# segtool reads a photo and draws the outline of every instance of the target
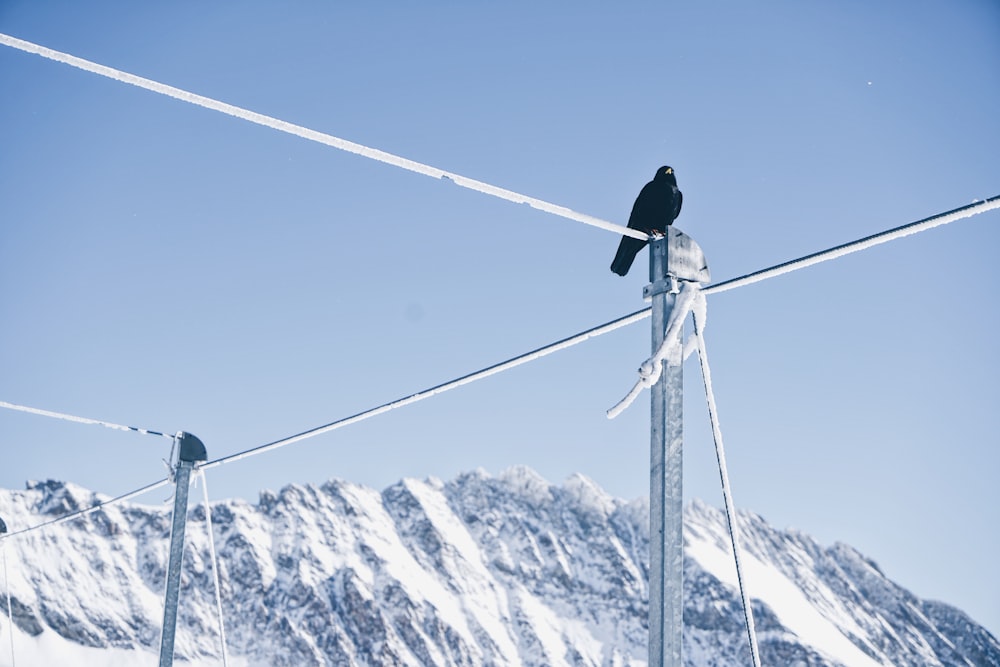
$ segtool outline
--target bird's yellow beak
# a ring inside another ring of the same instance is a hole
[[[665,173],[668,174],[673,174],[673,169],[668,167]]]

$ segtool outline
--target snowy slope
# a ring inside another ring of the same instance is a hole
[[[602,665],[645,665],[646,657],[647,505],[611,498],[587,478],[574,476],[558,487],[520,467],[494,477],[478,471],[448,482],[404,480],[382,492],[340,481],[262,493],[258,505],[236,500],[213,503],[212,515],[223,583],[224,613],[232,665]],[[846,545],[822,546],[804,534],[775,530],[757,515],[742,515],[748,579],[754,603],[763,662],[767,665],[1000,665],[1000,642],[952,606],[920,600],[884,577],[876,565]],[[82,664],[100,666],[156,664],[169,528],[169,509],[131,504],[108,508],[76,521],[7,540],[18,665]],[[747,665],[749,657],[723,515],[715,509],[695,501],[685,513],[685,656],[687,665]],[[198,665],[221,664],[204,506],[191,506],[176,656]],[[0,491],[0,513],[12,531],[95,502],[95,494],[68,483],[30,483],[25,491]],[[0,665],[9,664],[8,623],[0,619]]]

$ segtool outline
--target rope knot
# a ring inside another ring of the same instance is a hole
[[[670,313],[662,343],[653,356],[643,362],[638,369],[639,378],[628,394],[617,404],[607,411],[608,418],[613,419],[630,406],[642,389],[651,387],[659,381],[664,362],[679,365],[692,349],[688,346],[682,347],[680,343],[683,324],[688,315],[704,298],[698,283],[683,280],[683,286]]]
[[[651,358],[643,362],[640,366],[638,370],[640,381],[645,388],[650,387],[657,382],[661,374],[662,364],[656,362],[656,360]]]

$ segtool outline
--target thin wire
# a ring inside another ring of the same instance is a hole
[[[215,599],[218,618],[218,627],[222,649],[222,659],[224,667],[228,667],[228,653],[221,596],[221,590],[219,568],[219,563],[215,546],[213,525],[211,515],[211,510],[207,485],[207,477],[203,469],[199,467],[200,476],[203,490],[206,516],[206,525],[208,536],[210,554],[212,561],[215,592]]]
[[[1,33],[0,44],[30,53],[86,71],[192,104],[223,113],[263,126],[370,159],[438,179],[447,179],[459,186],[515,203],[528,205],[533,208],[561,217],[645,241],[649,238],[645,233],[561,206],[399,156],[223,102],[45,47]]]
[[[1000,195],[980,201],[943,213],[850,242],[777,265],[706,287],[704,293],[719,293],[758,282],[873,247],[894,240],[995,209],[1000,208]]]
[[[131,431],[146,435],[150,435],[172,439],[174,436],[151,430],[132,426],[122,425],[104,421],[82,417],[15,404],[4,401],[0,401],[0,408],[4,408],[37,415],[73,422],[94,425],[99,425],[107,428],[124,431]]]
[[[536,350],[410,396],[292,436],[208,462],[200,467],[209,469],[301,441],[424,399],[504,371],[648,318],[651,312],[651,308],[645,308]],[[987,200],[951,211],[782,264],[703,288],[702,293],[706,295],[737,288],[871,247],[878,244],[1000,207],[1000,195]],[[6,535],[4,539],[63,522],[98,509],[103,506],[123,501],[169,484],[171,479],[167,478],[103,503]]]
[[[7,601],[7,610],[9,625],[9,640],[11,660],[11,667],[16,667],[16,663],[14,645],[14,627],[12,611],[11,594],[8,575],[8,569],[6,547],[6,541],[0,544],[0,552],[2,550],[4,585]]]
[[[202,464],[199,469],[206,470],[269,451],[337,429],[375,416],[396,408],[413,403],[543,357],[563,349],[571,347],[592,338],[618,329],[648,317],[649,313],[647,309],[620,318],[503,362],[370,410],[292,436]],[[103,507],[119,503],[172,483],[168,477],[112,499],[98,503],[92,506],[6,535],[4,539],[21,535],[46,527],[56,525],[95,511]]]
[[[100,64],[0,33],[0,43],[10,47],[192,104],[213,110],[338,149],[438,179],[447,179],[460,186],[515,203],[524,204],[555,215],[641,240],[648,240],[648,235],[638,231],[560,206],[370,147],[297,125]],[[925,220],[803,258],[790,263],[797,265],[773,274],[767,273],[786,268],[787,264],[712,286],[713,291],[721,292],[856,251],[923,230],[922,228],[905,231],[908,227],[929,223],[929,227],[953,221],[930,218]],[[959,215],[955,219],[966,217],[1000,206],[1000,196],[956,210],[944,216],[961,212],[974,207],[986,206],[981,210]],[[903,232],[884,239],[888,233]],[[870,241],[865,247],[852,247]]]
[[[705,309],[705,300],[703,295],[699,295],[699,302],[693,310],[694,330],[693,336],[697,339],[697,348],[712,428],[728,522],[741,597],[743,605],[751,656],[755,667],[760,667],[760,660],[751,601],[745,583],[743,573],[740,542],[738,536],[738,517],[736,513],[730,485],[722,435],[713,389],[711,373],[704,339]]]
[[[419,401],[507,370],[649,317],[651,309],[646,308],[549,345],[451,381],[409,396],[325,425],[276,441],[208,462],[201,467],[206,469],[229,463],[305,440]],[[742,277],[704,288],[702,294],[726,291],[865,249],[898,238],[1000,207],[1000,195],[989,200],[967,206],[817,253]]]
[[[171,484],[170,478],[164,478],[114,498],[97,503],[91,506],[56,518],[42,523],[33,525],[0,537],[4,541],[11,538],[29,533],[39,529],[60,524],[96,511],[102,508],[114,505]]]
[[[208,469],[260,454],[335,430],[376,416],[397,408],[412,404],[450,390],[488,377],[576,345],[594,337],[605,334],[648,317],[648,309],[631,314],[494,365],[411,395],[301,433],[250,449],[214,460],[202,465],[202,469]]]

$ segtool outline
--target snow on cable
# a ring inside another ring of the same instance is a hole
[[[213,110],[318,143],[437,179],[446,179],[462,187],[515,203],[528,205],[533,208],[558,216],[645,241],[649,236],[645,233],[539,199],[525,195],[383,151],[236,106],[97,63],[0,33],[0,43],[13,48],[160,94],[191,104]]]
[[[304,432],[296,435],[206,463],[199,467],[206,469],[252,456],[319,435],[479,380],[559,351],[642,320],[650,316],[652,309],[646,308],[506,361],[410,396]],[[747,275],[702,288],[700,294],[727,291],[865,249],[889,241],[991,210],[1000,208],[1000,195],[967,206],[874,235]],[[96,510],[104,506],[123,501],[169,484],[171,480],[167,478],[113,499],[73,513],[5,535],[3,539],[69,520]],[[76,419],[74,421],[107,425],[104,421]],[[0,401],[0,407],[19,409],[24,408]],[[49,416],[62,416],[57,413],[25,409]],[[686,358],[692,346],[686,345],[683,353]],[[113,428],[136,429],[113,424]],[[4,36],[0,32],[0,43]]]
[[[576,345],[597,336],[610,332],[649,317],[649,309],[644,309],[500,363],[397,400],[298,434],[202,464],[200,468],[207,469],[266,452],[332,431],[376,416],[397,408],[405,406],[502,372]]]
[[[103,508],[123,502],[168,485],[172,483],[171,478],[165,478],[108,500],[97,503],[86,508],[69,513],[53,519],[2,535],[0,539],[4,541],[10,538],[28,533],[42,528],[56,525],[87,515]]]
[[[305,432],[202,464],[198,466],[198,470],[205,470],[246,458],[302,441],[422,400],[535,360],[586,341],[591,338],[610,332],[646,318],[650,315],[647,309],[636,312],[519,356],[409,396]],[[93,512],[105,507],[122,502],[170,484],[172,480],[168,477],[117,497],[65,515],[6,534],[3,539],[25,534],[41,528],[59,524]]]
[[[641,364],[638,370],[639,378],[626,396],[606,412],[608,419],[614,419],[632,404],[643,388],[650,388],[659,381],[664,362],[668,361],[673,365],[680,365],[684,358],[684,351],[688,348],[681,344],[681,327],[698,298],[703,299],[698,283],[685,281],[680,293],[676,298],[676,304],[671,308],[663,340],[658,350],[648,359]]]
[[[1000,208],[1000,195],[981,201],[876,234],[743,276],[718,283],[705,288],[705,293],[719,293],[775,277],[876,246],[894,240],[995,209]]]
[[[151,435],[166,438],[172,440],[175,436],[151,430],[138,427],[117,424],[109,422],[40,409],[11,403],[4,401],[0,401],[0,408],[4,408],[27,413],[73,422],[86,424],[103,426],[110,429],[135,432],[146,435]]]

